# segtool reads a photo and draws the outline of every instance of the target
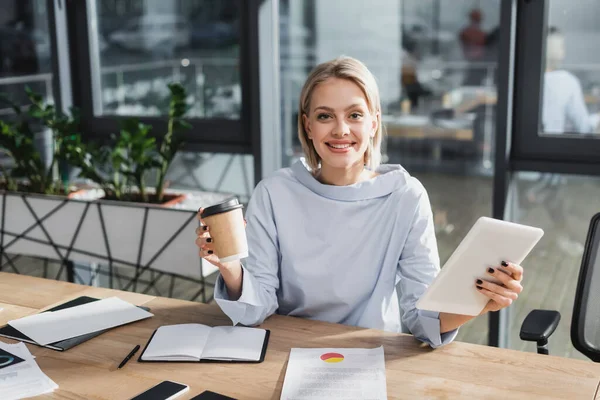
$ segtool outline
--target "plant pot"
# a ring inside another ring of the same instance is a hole
[[[141,197],[137,191],[128,195],[125,199],[119,200],[115,197],[103,196],[99,197],[99,199],[111,201],[125,202],[129,203],[147,205],[153,205],[163,207],[172,207],[180,203],[185,200],[187,196],[185,194],[175,193],[165,193],[163,197],[163,203],[157,203],[153,201],[147,202],[142,201]],[[149,193],[150,200],[155,197],[154,193]]]
[[[85,187],[71,186],[68,194],[62,193],[53,196],[60,197],[66,197],[70,199],[89,200],[94,200],[102,198],[105,194],[103,190],[98,188],[90,187]],[[29,185],[24,183],[18,183],[18,191],[14,193],[26,193],[33,194],[36,192],[32,192]],[[6,191],[10,193],[11,191],[6,190],[4,186],[0,186],[0,192]]]
[[[102,189],[92,188],[79,188],[69,193],[67,196],[69,199],[78,200],[96,200],[101,198],[104,196],[104,192]]]
[[[199,279],[216,271],[216,267],[202,262],[195,245],[195,230],[198,226],[196,215],[197,210],[178,209],[148,204],[106,200],[94,200],[88,201],[65,197],[4,191],[0,190],[0,265],[4,263],[3,253],[27,255],[74,262],[129,266],[133,268],[146,268],[177,275]]]

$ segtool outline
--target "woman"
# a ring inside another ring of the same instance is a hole
[[[201,256],[218,267],[220,272],[215,289],[215,300],[235,324],[256,325],[274,313],[398,332],[404,327],[416,337],[434,347],[450,342],[456,336],[457,328],[473,317],[416,310],[415,304],[439,271],[439,260],[430,205],[425,188],[398,165],[379,165],[382,134],[379,93],[375,80],[365,65],[355,59],[344,57],[317,66],[309,76],[301,92],[298,129],[306,159],[265,178],[256,187],[246,213],[249,257],[243,262],[220,263],[208,227],[202,223],[196,241]],[[473,282],[490,300],[483,313],[498,310],[509,305],[521,291],[522,268],[517,265],[505,264],[487,272],[500,279],[503,287],[483,281]],[[399,298],[395,287],[399,283]]]

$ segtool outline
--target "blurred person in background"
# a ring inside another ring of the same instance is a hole
[[[401,67],[401,80],[404,91],[411,104],[412,108],[419,107],[419,98],[430,96],[432,95],[432,91],[426,87],[422,85],[418,78],[417,70],[419,61],[417,53],[412,53],[406,49],[402,49]]]
[[[585,101],[581,85],[578,78],[570,72],[560,68],[566,53],[564,36],[557,28],[551,27],[548,31],[546,53],[546,71],[544,75],[544,92],[542,110],[542,132],[550,134],[563,134],[567,132],[580,133],[591,133],[596,130],[600,118],[598,114],[589,114]]]
[[[469,25],[462,29],[459,34],[459,38],[465,60],[469,63],[480,63],[486,61],[486,40],[487,34],[481,29],[481,22],[483,18],[481,11],[478,9],[473,9],[469,14]],[[479,66],[472,66],[470,65],[466,67],[465,78],[463,84],[466,86],[480,86],[486,75],[486,69]]]
[[[579,79],[569,71],[560,68],[566,54],[565,37],[556,27],[549,27],[546,45],[546,67],[543,84],[542,125],[541,132],[554,135],[590,134],[596,131],[600,117],[597,113],[591,115],[587,108],[582,88]],[[526,193],[527,202],[534,204],[544,204],[549,213],[557,232],[557,244],[561,250],[572,256],[580,256],[583,251],[583,243],[573,238],[579,236],[577,231],[569,232],[569,224],[565,217],[573,212],[569,207],[568,196],[562,196],[561,193],[567,183],[567,178],[561,174],[543,173],[538,180]]]

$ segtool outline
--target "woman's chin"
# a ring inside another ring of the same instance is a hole
[[[322,158],[322,164],[327,166],[331,168],[340,169],[349,169],[357,164],[359,161],[356,157],[341,157],[337,156],[333,157]]]

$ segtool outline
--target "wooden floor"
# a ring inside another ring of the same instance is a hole
[[[516,221],[541,227],[547,233],[523,265],[526,271],[523,284],[525,289],[519,299],[511,308],[510,347],[518,350],[535,351],[535,344],[521,341],[518,336],[519,328],[527,313],[536,308],[560,310],[562,317],[561,323],[550,341],[550,350],[552,354],[566,357],[585,358],[574,350],[570,342],[569,333],[574,293],[585,239],[590,218],[599,211],[600,183],[599,179],[570,177],[557,186],[530,191],[537,184],[535,180],[520,180],[517,185]],[[491,178],[440,175],[436,174],[415,174],[427,188],[434,212],[441,262],[445,262],[478,217],[491,215],[492,182]],[[472,343],[483,344],[487,342],[487,318],[477,318],[460,329],[458,340]],[[38,276],[44,273],[43,261],[22,257],[16,263],[21,273]],[[198,284],[177,280],[173,285],[175,298],[190,299],[199,291]],[[155,288],[139,284],[135,291],[165,296],[168,292],[171,282],[167,276],[158,280]],[[48,276],[55,278],[59,266],[51,263],[48,267]],[[107,286],[107,278],[101,278],[99,284]],[[207,296],[212,297],[212,288],[207,286]],[[125,275],[132,272],[124,268],[121,273]],[[147,273],[146,280],[154,278]],[[214,283],[215,275],[208,280]],[[61,280],[66,278],[62,273]]]

